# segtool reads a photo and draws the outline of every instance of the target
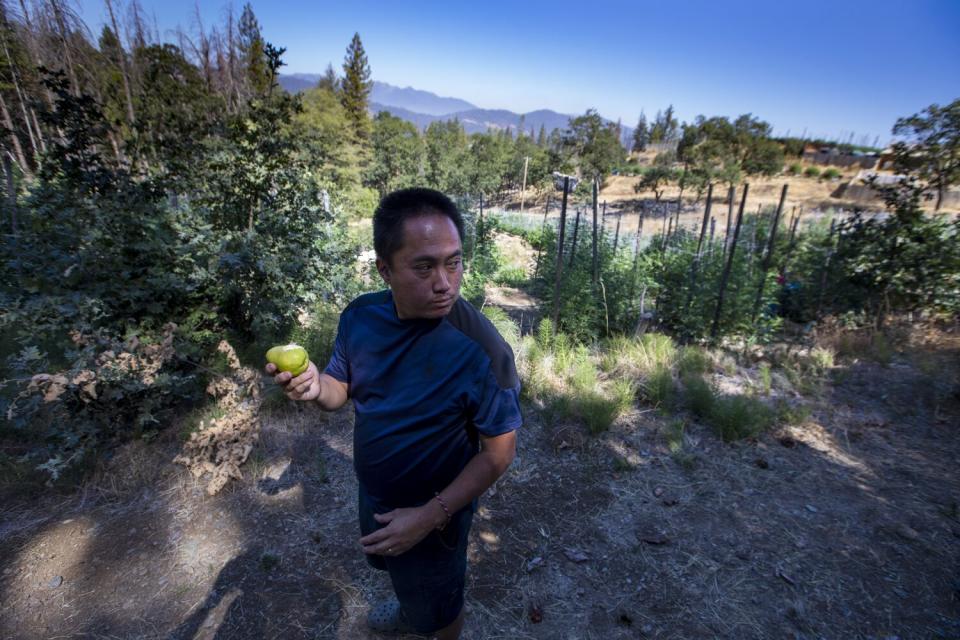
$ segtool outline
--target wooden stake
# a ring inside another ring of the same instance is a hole
[[[732,267],[733,260],[742,222],[744,209],[749,189],[749,184],[744,184],[744,188],[729,249],[726,256],[727,260],[724,270],[722,274],[715,313],[711,330],[711,338],[715,340],[718,334],[720,318],[726,289]]]
[[[560,219],[560,228],[558,242],[554,297],[553,322],[555,331],[559,331],[560,309],[560,285],[562,273],[563,255],[563,248],[565,228],[565,219],[569,187],[569,177],[565,175]]]
[[[770,233],[765,254],[762,263],[760,273],[760,281],[752,312],[752,319],[755,320],[760,307],[766,276],[772,262],[776,236],[780,217],[782,213],[786,198],[789,185],[785,183],[783,186],[779,203],[772,220]]]

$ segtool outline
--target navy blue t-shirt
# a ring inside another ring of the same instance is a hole
[[[354,432],[354,464],[361,488],[378,512],[424,504],[451,482],[479,450],[478,434],[496,436],[517,429],[522,423],[519,401],[519,383],[512,351],[487,318],[461,298],[444,318],[399,320],[390,290],[360,296],[342,312],[333,354],[324,372],[346,384],[356,412]]]

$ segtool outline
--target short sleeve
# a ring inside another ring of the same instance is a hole
[[[336,337],[334,343],[333,351],[329,362],[323,372],[348,385],[350,381],[349,370],[349,362],[347,358],[347,341],[345,333],[345,317],[349,310],[341,313]]]
[[[475,400],[474,424],[481,435],[492,437],[518,429],[522,423],[519,394],[520,390],[518,382],[515,387],[501,388],[491,368],[487,366],[485,375],[481,377]]]

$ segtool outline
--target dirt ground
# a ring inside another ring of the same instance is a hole
[[[802,425],[765,434],[754,441],[726,444],[690,418],[638,407],[601,436],[590,436],[575,423],[544,423],[533,406],[526,406],[517,459],[506,475],[481,501],[469,547],[466,639],[750,638],[857,639],[960,638],[960,400],[957,396],[958,336],[949,332],[928,343],[916,339],[884,365],[865,359],[842,361],[822,391],[803,397],[774,379],[777,391],[808,407],[811,415]],[[171,462],[182,447],[172,427],[157,442],[132,444],[117,453],[104,470],[74,494],[0,504],[0,637],[7,639],[104,638],[245,639],[280,638],[368,639],[364,622],[369,606],[390,594],[389,580],[366,566],[358,544],[351,409],[329,414],[281,399],[264,403],[259,444],[243,468],[244,477],[213,497],[181,467]],[[682,456],[671,455],[666,434],[680,418],[686,422]],[[728,384],[752,375],[746,366],[726,375]]]

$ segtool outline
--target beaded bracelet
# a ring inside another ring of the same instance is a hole
[[[441,506],[446,516],[446,521],[441,525],[436,528],[440,531],[444,530],[447,525],[450,521],[452,516],[446,503],[441,497],[439,493],[435,493],[435,498]]]

